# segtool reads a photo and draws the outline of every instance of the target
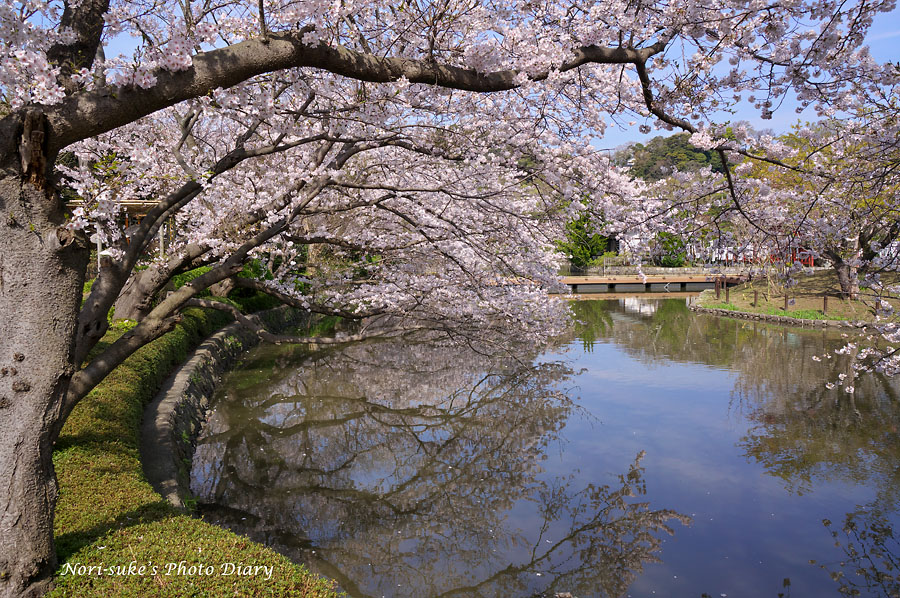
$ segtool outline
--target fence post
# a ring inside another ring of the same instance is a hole
[[[730,303],[730,288],[727,283],[726,279],[723,283],[725,287],[726,303]]]
[[[788,303],[789,299],[787,295],[785,295],[784,300],[784,311],[787,312],[788,310]]]
[[[754,300],[753,305],[754,307],[758,307],[758,292],[756,289],[754,292]]]
[[[823,314],[827,314],[828,304],[828,299],[827,295],[823,295]]]
[[[720,299],[720,279],[717,277],[715,281],[715,289],[716,299]]]

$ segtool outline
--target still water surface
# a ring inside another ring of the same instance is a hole
[[[823,387],[847,369],[846,359],[832,353],[844,343],[839,333],[795,329],[693,314],[682,299],[630,299],[573,302],[580,324],[552,350],[541,355],[487,357],[476,352],[418,343],[380,342],[315,352],[299,347],[259,347],[220,387],[218,403],[197,445],[191,483],[207,517],[264,542],[336,581],[351,597],[432,597],[621,596],[818,597],[857,591],[863,596],[900,596],[896,570],[890,568],[900,554],[888,524],[897,522],[900,461],[898,384],[876,376],[858,380],[854,395]]]

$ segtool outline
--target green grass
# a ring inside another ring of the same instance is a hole
[[[759,314],[785,316],[800,319],[856,321],[870,322],[875,320],[876,315],[873,309],[873,294],[862,288],[859,300],[852,300],[842,297],[836,275],[831,270],[820,270],[815,272],[798,275],[795,286],[788,288],[780,287],[777,280],[771,281],[761,278],[730,288],[728,293],[723,293],[718,297],[711,291],[704,291],[699,298],[699,306]],[[882,276],[886,283],[893,284],[900,281],[898,273],[887,273]],[[900,309],[900,300],[889,299],[896,309]],[[788,310],[784,310],[786,296],[789,301]],[[827,312],[823,312],[827,300]]]
[[[55,536],[60,564],[52,597],[136,597],[295,596],[303,598],[330,598],[336,596],[332,582],[318,577],[267,548],[238,535],[189,516],[165,502],[144,479],[138,450],[142,411],[170,372],[200,340],[229,321],[229,317],[217,311],[189,310],[176,329],[139,350],[115,370],[77,406],[64,427],[53,457],[61,492],[55,516]],[[270,579],[261,568],[257,576],[220,576],[227,563],[272,567]],[[180,574],[175,570],[166,575],[167,563],[212,566],[213,575],[195,576]],[[144,574],[122,575],[108,569],[133,563],[136,569],[145,565]],[[106,574],[85,575],[71,572],[77,566],[99,566]],[[109,332],[102,342],[106,345],[125,332],[123,327]]]
[[[703,306],[710,309],[722,309],[727,310],[738,311],[739,309],[737,306],[731,303],[717,303],[713,304]]]
[[[757,312],[767,315],[771,315],[787,317],[798,319],[821,320],[847,320],[847,318],[837,315],[823,313],[821,310],[803,309],[786,311],[782,309],[774,308],[769,307]],[[711,309],[717,309],[735,311],[743,311],[742,308],[732,303],[726,303],[713,303],[702,306]]]
[[[821,320],[837,320],[844,321],[848,319],[842,316],[824,313],[820,310],[803,309],[797,310],[790,310],[786,311],[782,309],[772,308],[766,308],[763,313],[769,315],[784,316],[798,319]]]

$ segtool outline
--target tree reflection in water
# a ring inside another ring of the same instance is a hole
[[[900,540],[894,535],[894,527],[889,518],[878,512],[869,510],[847,514],[840,531],[833,529],[833,523],[827,519],[823,522],[830,530],[836,544],[844,553],[845,557],[841,562],[821,564],[822,568],[829,571],[832,578],[839,584],[838,591],[845,596],[876,596],[880,598],[900,598]]]
[[[894,382],[880,375],[862,376],[855,383],[855,393],[847,393],[837,387],[827,390],[820,382],[834,372],[850,372],[848,358],[837,356],[817,362],[812,359],[814,350],[808,345],[803,351],[802,372],[786,372],[784,367],[770,367],[768,379],[775,396],[789,397],[785,400],[763,399],[753,385],[745,383],[737,389],[748,406],[752,425],[742,444],[747,456],[758,461],[772,474],[782,479],[787,489],[801,494],[812,490],[821,481],[840,481],[872,488],[876,495],[870,503],[857,506],[856,510],[841,516],[844,522],[839,531],[829,519],[823,521],[843,554],[840,560],[816,564],[829,572],[841,595],[900,598],[900,547],[893,531],[900,507],[900,436],[900,404]],[[833,351],[834,345],[824,340],[819,348]],[[747,363],[748,371],[763,364]]]
[[[630,325],[612,327],[611,338],[634,357],[651,361],[663,357],[675,361],[690,361],[724,367],[737,373],[731,404],[748,422],[747,431],[737,445],[749,461],[761,464],[767,473],[781,480],[787,492],[802,495],[829,481],[873,488],[875,499],[852,512],[838,515],[844,522],[839,528],[827,518],[824,522],[842,553],[840,560],[815,564],[830,573],[842,595],[900,597],[900,544],[893,532],[900,508],[900,400],[897,382],[876,374],[858,377],[853,394],[825,384],[842,374],[852,376],[849,356],[834,353],[847,342],[839,332],[791,328],[738,320],[691,314],[683,302],[668,301],[657,304],[654,310],[627,309],[624,303],[602,302],[589,309],[576,305],[582,315],[606,308],[609,316],[591,316],[596,320],[629,318]],[[791,355],[785,360],[785,347]]]
[[[834,353],[847,342],[840,333],[830,330],[791,328],[747,321],[692,314],[682,301],[660,301],[650,310],[629,309],[623,302],[584,302],[573,304],[579,317],[608,327],[611,339],[636,359],[654,362],[663,357],[672,361],[692,362],[723,367],[736,373],[731,406],[750,423],[739,445],[746,456],[762,465],[769,474],[782,479],[787,490],[801,494],[810,490],[816,480],[837,480],[878,487],[880,510],[897,511],[900,504],[900,398],[896,381],[880,375],[861,376],[855,383],[855,393],[826,387],[826,382],[842,374],[852,375],[848,356]],[[630,318],[629,325],[609,326],[608,320]],[[606,310],[606,315],[596,315],[597,310]]]
[[[573,371],[562,363],[533,363],[534,355],[488,357],[479,353],[427,343],[389,342],[356,345],[326,352],[306,353],[298,349],[266,348],[242,369],[241,379],[232,381],[205,429],[194,460],[193,490],[213,520],[232,525],[334,579],[352,596],[535,596],[569,592],[580,597],[621,595],[645,562],[651,562],[672,519],[688,524],[688,518],[667,510],[655,510],[637,498],[646,492],[639,456],[616,483],[574,488],[571,480],[548,476],[539,465],[550,443],[555,442],[574,406],[564,387]]]

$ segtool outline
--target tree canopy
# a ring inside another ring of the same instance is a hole
[[[654,182],[665,178],[676,171],[694,171],[709,166],[714,172],[723,173],[724,167],[721,158],[717,152],[702,149],[690,144],[690,133],[678,133],[668,136],[655,136],[647,144],[636,143],[621,151],[614,157],[617,163],[628,168],[633,175],[646,181]]]
[[[565,322],[560,306],[547,298],[559,257],[551,248],[567,223],[587,211],[604,231],[637,231],[634,240],[740,219],[760,243],[774,227],[758,221],[779,215],[779,203],[751,211],[751,198],[778,200],[726,166],[747,156],[792,170],[790,146],[718,120],[747,101],[765,118],[790,97],[823,116],[853,114],[857,124],[842,132],[875,149],[896,143],[899,68],[875,62],[861,42],[873,19],[895,7],[892,1],[758,5],[739,2],[497,2],[459,1],[383,3],[366,0],[182,3],[165,0],[17,0],[0,7],[0,311],[0,476],[6,482],[0,496],[0,596],[33,595],[45,589],[55,566],[51,523],[57,493],[50,460],[53,443],[72,408],[116,365],[173,326],[188,305],[228,306],[198,297],[212,285],[232,279],[308,309],[358,319],[361,336],[429,327],[456,341],[476,341],[479,327],[500,328],[511,338],[539,339]],[[592,143],[608,126],[640,121],[642,131],[683,129],[694,147],[719,155],[723,176],[683,172],[658,183],[635,181],[598,155]],[[138,318],[137,326],[110,345],[98,345],[115,304]],[[102,243],[98,276],[85,300],[81,300],[90,247]],[[178,234],[168,253],[149,255],[162,227],[173,220]],[[210,269],[169,294],[160,293],[172,277],[201,265]],[[140,221],[124,227],[120,211],[135,200],[148,206]],[[239,276],[254,259],[266,263],[266,277]],[[83,203],[67,211],[61,187],[77,191]],[[114,43],[131,36],[135,50],[115,55]],[[815,160],[803,175],[821,176]],[[78,160],[56,160],[64,150]]]

